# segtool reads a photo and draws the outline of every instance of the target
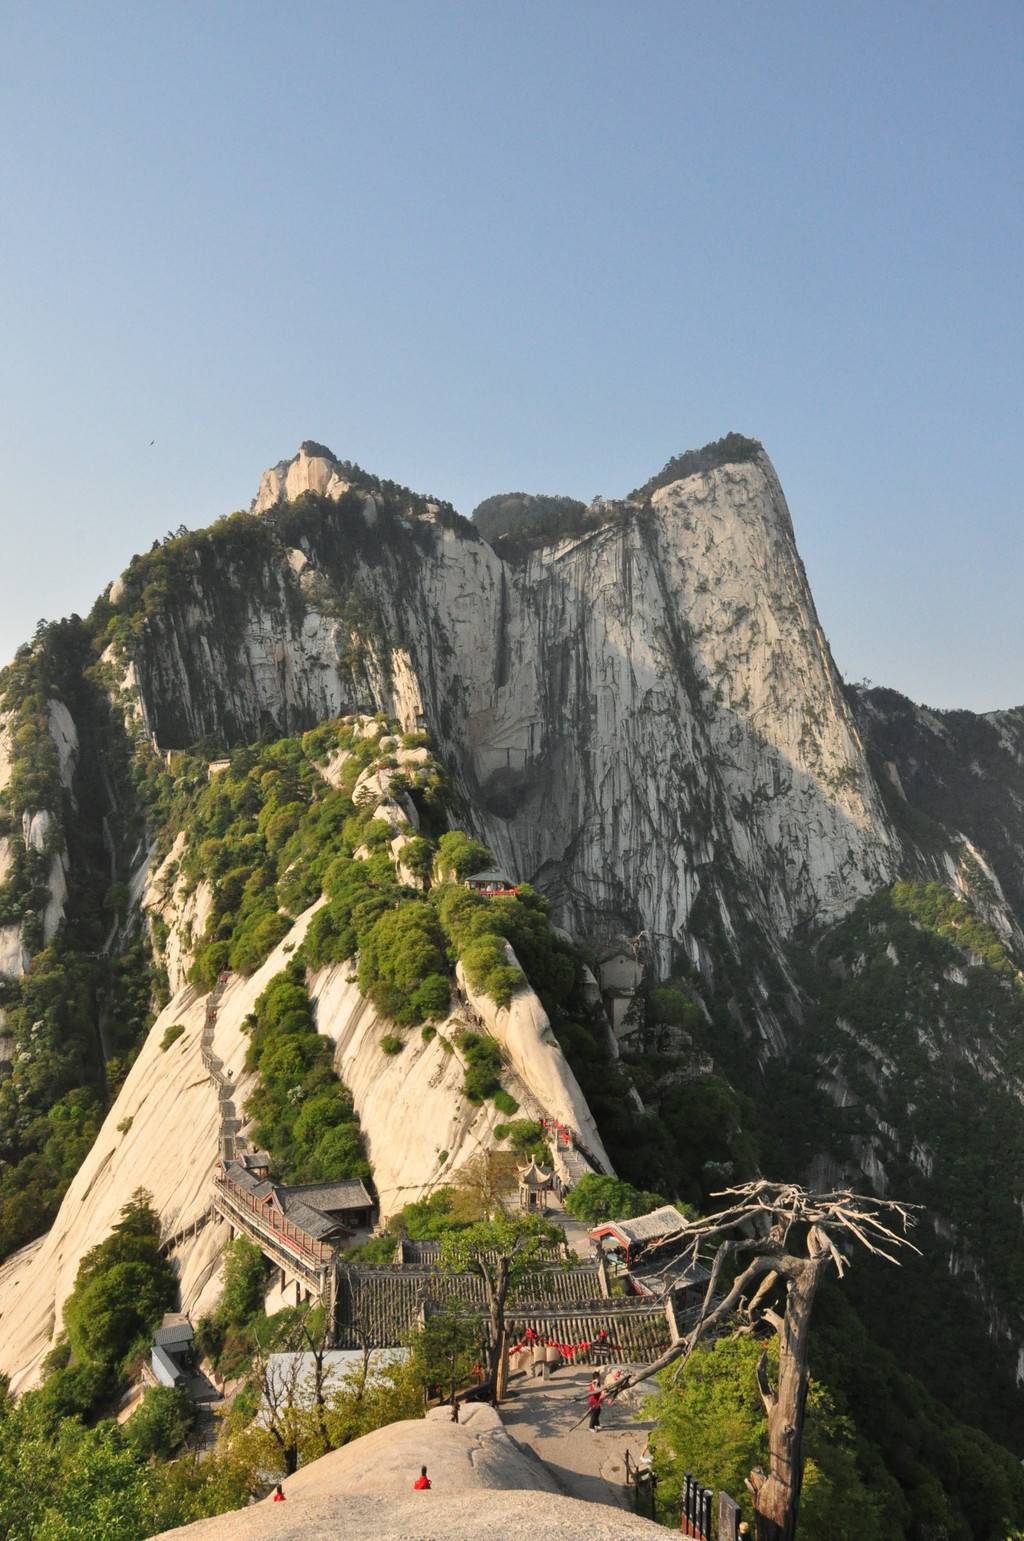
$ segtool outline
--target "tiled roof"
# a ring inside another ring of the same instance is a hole
[[[193,1341],[194,1331],[191,1324],[187,1322],[157,1329],[153,1339],[154,1344],[168,1350],[180,1349]]]
[[[425,1268],[349,1265],[337,1270],[337,1340],[339,1347],[356,1348],[364,1338],[374,1346],[400,1344],[411,1327],[419,1320],[422,1307],[427,1300],[439,1304],[454,1297],[473,1310],[484,1311],[486,1304],[483,1280],[473,1274],[442,1275],[439,1271]],[[532,1303],[541,1313],[592,1306],[601,1291],[596,1267],[585,1263],[569,1269],[553,1267],[525,1279],[510,1304]]]
[[[672,1288],[681,1289],[707,1283],[711,1276],[709,1270],[697,1261],[689,1264],[672,1282]]]
[[[396,1249],[396,1265],[435,1265],[439,1262],[441,1246],[439,1240],[412,1240],[402,1235]]]
[[[287,1190],[283,1190],[285,1201],[284,1211],[289,1221],[315,1240],[322,1240],[337,1232],[340,1227],[339,1222],[289,1195]]]
[[[530,1163],[527,1167],[518,1169],[518,1182],[522,1185],[539,1189],[550,1187],[553,1174],[539,1167],[532,1156]]]
[[[250,1194],[260,1207],[270,1198],[279,1210],[311,1236],[320,1239],[337,1230],[338,1222],[333,1216],[338,1211],[369,1208],[374,1202],[361,1179],[335,1183],[300,1185],[291,1187],[256,1177],[239,1162],[233,1161],[225,1164],[225,1176],[238,1188]]]
[[[632,1245],[659,1239],[685,1229],[687,1222],[685,1218],[674,1206],[666,1205],[645,1215],[626,1220],[617,1220],[594,1228],[590,1234],[596,1235],[611,1229],[628,1240]]]
[[[276,1185],[269,1180],[256,1177],[237,1161],[233,1161],[225,1163],[225,1176],[239,1188],[251,1194],[259,1202],[276,1193]]]
[[[326,1213],[342,1210],[352,1210],[372,1207],[373,1199],[360,1178],[330,1183],[299,1185],[280,1190],[290,1197],[294,1196],[309,1206]]]

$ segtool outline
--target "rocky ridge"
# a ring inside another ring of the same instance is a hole
[[[999,1012],[970,1038],[958,1005],[977,981],[974,957],[950,952],[936,982],[939,1027],[928,1026],[931,998],[916,994],[889,1035],[866,1029],[793,965],[805,937],[843,985],[887,965],[909,977],[908,947],[890,918],[872,919],[878,946],[844,924],[899,876],[937,877],[987,920],[1011,955],[1020,958],[1024,789],[1021,714],[933,714],[884,692],[846,693],[821,632],[774,469],[757,446],[746,455],[652,487],[648,497],[608,507],[586,533],[502,557],[457,515],[307,449],[265,475],[253,510],[136,561],[106,596],[104,677],[132,732],[165,757],[203,740],[210,755],[347,712],[385,712],[410,730],[428,726],[452,778],[454,817],[482,838],[513,877],[531,880],[551,897],[558,922],[598,952],[626,949],[655,979],[695,966],[706,997],[730,1008],[760,1067],[807,1050],[816,1088],[850,1126],[813,1125],[802,1173],[871,1182],[877,1191],[919,1175],[926,1203],[955,1154],[941,1114],[970,1078],[973,1117],[990,1118],[995,1086],[1017,1097],[1024,1082]],[[130,1137],[173,1058],[154,1047],[165,1026],[198,1009],[184,979],[212,897],[204,880],[187,892],[173,871],[175,851],[151,874],[143,850],[131,870],[131,891],[169,931],[164,956],[173,992],[47,1239],[9,1260],[0,1277],[0,1306],[11,1347],[2,1351],[25,1385],[48,1342],[79,1253],[98,1239],[140,1181],[173,1218],[182,1174]],[[459,1068],[435,1045],[409,1044],[397,1064],[379,1053],[385,1022],[362,1000],[344,963],[312,980],[319,1027],[336,1041],[335,1065],[357,1100],[386,1210],[452,1173],[493,1136],[494,1110],[469,1113],[458,1092]],[[469,1003],[511,1056],[523,1111],[568,1118],[601,1157],[601,1139],[568,1066],[551,1081],[543,1009],[526,995],[505,1015],[472,996]],[[1024,1334],[1005,1289],[990,1284],[983,1241],[937,1205],[932,1225],[998,1339],[1016,1356]],[[67,859],[42,806],[4,840],[50,856],[43,938],[58,932]],[[80,721],[55,697],[47,710],[64,793],[74,799]],[[386,771],[373,771],[360,790],[390,825],[396,864],[412,822]],[[188,1301],[211,1256],[212,1234],[182,1242],[178,1254]],[[268,975],[232,983],[220,1019],[235,1031]],[[185,1097],[166,1128],[184,1151],[199,1127]],[[919,1063],[900,1035],[907,1023],[926,1061],[927,1100],[899,1067]],[[5,942],[8,975],[28,965],[25,930],[12,924]],[[208,1161],[202,1138],[188,1159],[187,1192]],[[730,997],[730,958],[750,988],[747,998]],[[803,1032],[808,1000],[823,1001],[825,1013]],[[294,935],[271,955],[280,969]]]
[[[896,874],[902,850],[868,767],[854,718],[818,622],[775,473],[763,452],[755,462],[724,466],[657,489],[648,503],[583,536],[505,563],[469,528],[453,527],[426,506],[384,504],[378,495],[350,488],[330,504],[298,501],[287,539],[302,560],[261,561],[259,582],[247,582],[230,546],[215,565],[199,554],[128,652],[125,679],[155,745],[168,750],[211,734],[229,743],[256,737],[269,723],[289,732],[345,710],[383,710],[411,729],[429,722],[470,824],[505,867],[551,895],[560,924],[601,944],[640,934],[659,973],[679,956],[710,969],[703,933],[718,928],[730,941],[751,924],[771,942],[843,911]],[[310,485],[323,483],[326,470],[303,452],[287,471]],[[230,626],[224,621],[224,586],[236,590]],[[269,490],[255,506],[274,518]]]

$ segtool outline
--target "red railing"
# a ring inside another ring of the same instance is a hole
[[[322,1264],[324,1260],[324,1243],[308,1234],[274,1209],[256,1204],[255,1196],[226,1177],[217,1177],[217,1182],[230,1193],[236,1204],[249,1210],[257,1221],[279,1241],[287,1244],[304,1253],[312,1260]]]

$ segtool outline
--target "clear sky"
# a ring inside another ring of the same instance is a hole
[[[987,709],[1024,702],[1022,346],[1024,6],[1013,3],[730,3],[726,0],[470,0],[307,3],[8,0],[0,16],[0,522],[0,655],[6,658],[41,618],[82,611],[135,552],[183,521],[192,528],[251,501],[263,469],[313,437],[377,473],[450,499],[464,512],[500,490],[624,495],[680,451],[735,429],[764,441],[784,485],[823,624],[844,675],[892,685],[929,704]]]

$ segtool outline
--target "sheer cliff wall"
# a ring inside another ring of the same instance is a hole
[[[133,643],[130,676],[147,730],[161,748],[181,747],[211,733],[228,743],[255,737],[269,725],[292,731],[348,709],[382,709],[435,734],[467,821],[514,875],[548,891],[560,922],[597,945],[644,931],[662,970],[679,943],[694,962],[704,963],[693,907],[700,902],[726,936],[749,921],[778,938],[811,920],[835,916],[894,876],[900,854],[811,600],[782,490],[764,454],[660,488],[645,505],[619,505],[609,523],[581,537],[505,562],[462,521],[442,521],[429,506],[403,509],[374,492],[310,498],[291,506],[286,549],[254,571],[230,554],[216,566],[198,560]]]

